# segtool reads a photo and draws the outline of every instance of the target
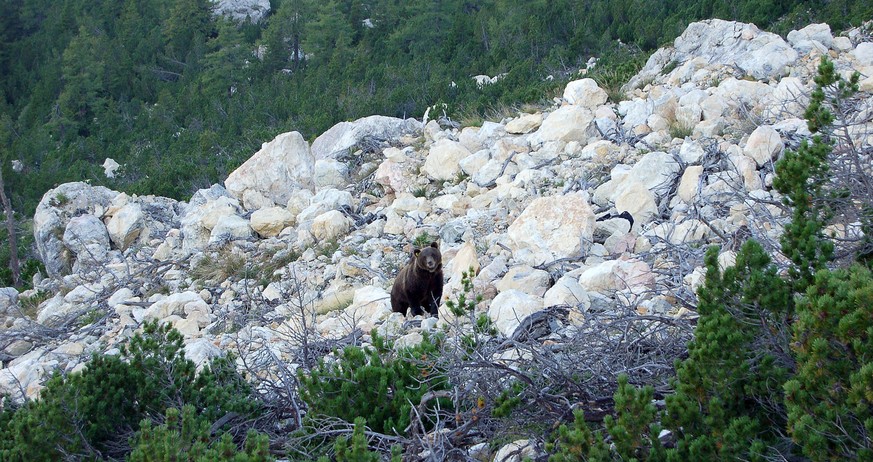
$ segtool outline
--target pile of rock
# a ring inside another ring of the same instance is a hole
[[[339,124],[309,144],[296,131],[277,136],[220,184],[197,192],[187,203],[153,196],[133,196],[82,183],[65,184],[45,193],[34,218],[34,236],[49,275],[31,293],[0,295],[0,309],[9,332],[33,327],[15,308],[44,293],[33,320],[48,327],[66,327],[68,335],[5,345],[0,389],[34,398],[51,369],[79,369],[91,352],[111,353],[147,319],[171,323],[185,335],[188,355],[200,362],[229,349],[243,353],[267,346],[279,356],[293,347],[294,333],[310,329],[323,337],[338,338],[374,328],[406,345],[421,339],[421,331],[456,327],[464,322],[442,307],[439,318],[410,327],[398,313],[391,313],[388,293],[395,271],[407,261],[412,242],[423,235],[441,240],[447,285],[445,300],[458,297],[463,270],[474,268],[474,290],[485,297],[477,308],[491,319],[501,336],[512,337],[530,316],[554,306],[570,307],[571,313],[554,328],[557,336],[584,318],[587,311],[630,307],[643,314],[678,317],[694,315],[687,308],[703,278],[701,249],[744,233],[763,240],[777,240],[786,218],[772,185],[774,160],[808,132],[801,115],[820,59],[828,56],[842,74],[862,73],[861,96],[873,104],[873,42],[858,42],[860,35],[833,37],[827,25],[813,25],[789,34],[787,40],[747,24],[713,20],[692,24],[670,47],[659,50],[629,84],[626,101],[613,104],[591,78],[570,82],[555,108],[461,129],[378,116]],[[857,146],[873,145],[873,125],[858,128]],[[724,265],[732,264],[731,249],[720,257]]]

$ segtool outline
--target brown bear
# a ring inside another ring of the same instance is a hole
[[[437,317],[443,289],[443,277],[441,255],[438,244],[434,242],[422,249],[414,249],[408,263],[399,271],[391,291],[392,311],[405,314],[410,306],[413,316],[423,314],[424,306],[430,315]]]

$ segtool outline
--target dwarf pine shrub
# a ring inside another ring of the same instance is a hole
[[[366,348],[350,346],[336,352],[336,361],[329,362],[322,359],[310,373],[300,373],[301,396],[308,406],[310,414],[337,417],[352,423],[357,417],[363,417],[374,431],[389,434],[402,434],[409,424],[411,406],[419,403],[423,395],[429,391],[443,389],[446,381],[435,370],[436,360],[442,340],[439,336],[426,336],[420,344],[394,353],[389,342],[377,335],[374,330],[372,334],[372,347]]]
[[[131,452],[130,440],[140,430],[142,422],[161,417],[172,407],[190,405],[200,421],[210,425],[231,411],[248,417],[259,413],[260,406],[253,396],[251,388],[236,371],[231,360],[225,358],[217,359],[198,373],[193,362],[185,358],[182,335],[168,325],[160,327],[157,322],[145,323],[142,334],[137,333],[119,355],[94,355],[84,371],[67,375],[55,374],[46,384],[38,400],[30,401],[19,407],[5,406],[0,418],[0,460],[25,461],[50,461],[61,460],[72,455],[81,460],[101,460],[107,458],[123,458]]]

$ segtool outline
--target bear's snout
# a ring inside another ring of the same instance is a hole
[[[428,270],[431,271],[435,270],[437,265],[436,260],[433,258],[427,258],[425,262],[425,265]]]

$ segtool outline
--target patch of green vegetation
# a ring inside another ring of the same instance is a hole
[[[38,312],[38,308],[40,304],[49,299],[52,295],[47,291],[40,290],[30,296],[24,297],[19,297],[18,302],[20,308],[24,315],[31,319],[36,319]]]

